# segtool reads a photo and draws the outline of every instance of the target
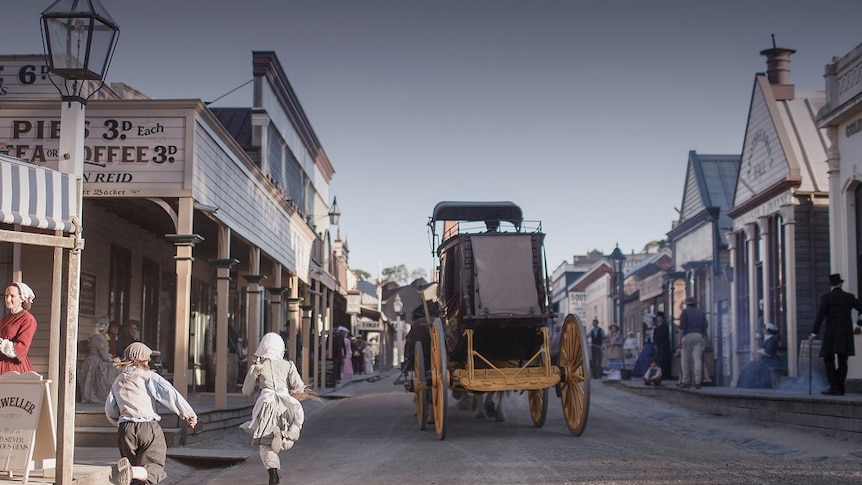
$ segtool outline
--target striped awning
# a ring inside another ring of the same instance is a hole
[[[68,233],[77,232],[77,225],[72,220],[72,216],[75,212],[76,196],[74,182],[67,174],[26,162],[16,158],[0,154],[0,222],[50,230],[61,230]]]

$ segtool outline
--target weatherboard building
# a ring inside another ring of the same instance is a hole
[[[278,331],[286,337],[290,357],[297,360],[305,380],[324,368],[326,352],[309,351],[328,342],[319,339],[333,327],[351,322],[346,312],[346,257],[334,257],[328,216],[332,209],[329,184],[335,172],[274,52],[253,52],[254,97],[251,108],[236,110],[212,109],[199,99],[152,99],[124,84],[107,85],[94,93],[86,107],[85,160],[79,334],[83,342],[94,331],[96,318],[104,316],[117,325],[138,319],[143,341],[161,352],[166,369],[180,390],[215,390],[216,406],[224,405],[226,392],[236,390],[235,356],[226,344],[229,325],[249,341],[250,354],[265,331]],[[43,55],[0,57],[0,142],[8,155],[40,168],[58,157],[60,98],[51,82]],[[33,286],[39,295],[33,309],[40,323],[30,353],[37,371],[48,376],[50,344],[49,321],[53,290],[52,253],[43,248],[8,241],[0,243],[0,280],[9,281],[19,277]],[[11,214],[1,229],[13,232],[21,229],[14,218],[21,204],[4,204],[2,210]],[[32,185],[31,200],[50,200],[51,184]],[[0,200],[9,201],[19,191],[3,183]]]

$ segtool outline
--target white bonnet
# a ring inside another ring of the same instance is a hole
[[[144,344],[140,342],[134,342],[125,348],[124,355],[124,359],[127,360],[147,361],[151,358],[152,351],[149,347]]]
[[[285,351],[285,345],[284,341],[280,335],[273,332],[269,332],[263,336],[256,350],[254,356],[276,360],[283,358]]]
[[[22,299],[32,302],[35,298],[35,294],[30,286],[22,282],[15,282],[11,284],[15,286],[19,289],[20,296],[21,294]]]

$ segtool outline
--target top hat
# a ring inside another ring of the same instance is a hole
[[[696,299],[693,297],[687,297],[684,302],[687,305],[691,306],[695,306],[696,304]]]
[[[837,274],[832,274],[829,276],[829,280],[830,286],[834,286],[842,284],[844,280],[842,279],[840,273],[835,273]]]

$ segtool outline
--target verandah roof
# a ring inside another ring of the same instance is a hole
[[[38,166],[12,157],[0,154],[0,223],[19,224],[26,227],[55,230],[71,233],[77,232],[77,225],[72,219],[75,210],[76,198],[74,182],[68,175],[48,168]]]

